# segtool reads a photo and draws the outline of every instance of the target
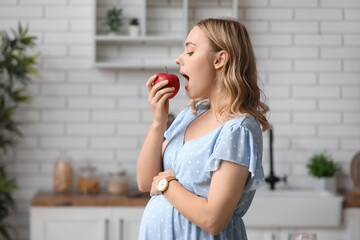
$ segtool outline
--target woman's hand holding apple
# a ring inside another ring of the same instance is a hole
[[[157,74],[149,78],[148,82],[146,84],[149,95],[148,101],[151,107],[153,116],[153,122],[154,124],[158,124],[165,127],[167,123],[168,119],[169,106],[169,102],[168,98],[172,95],[175,89],[174,87],[165,87],[168,83],[168,81],[162,81],[154,85],[154,83],[158,77]]]

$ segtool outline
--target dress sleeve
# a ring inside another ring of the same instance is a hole
[[[231,162],[248,167],[249,169],[250,175],[244,188],[244,192],[252,191],[261,187],[264,183],[264,173],[262,165],[262,133],[260,128],[251,131],[240,123],[237,123],[223,129],[219,135],[214,146],[213,152],[207,161],[205,168],[205,172],[213,172],[217,170],[222,160]]]
[[[169,128],[165,131],[164,136],[167,140],[168,141],[169,141],[174,137],[181,127],[181,124],[191,109],[188,107],[184,109],[178,114],[173,122]]]

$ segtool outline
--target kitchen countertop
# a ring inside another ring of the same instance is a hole
[[[70,193],[59,193],[48,191],[39,191],[34,196],[31,201],[31,206],[146,206],[146,205],[150,198],[149,193],[131,192],[126,196],[116,195],[111,195],[106,193],[92,194],[82,194],[74,192]],[[343,207],[346,208],[360,207],[360,195],[351,195],[348,193],[340,193],[344,198]]]
[[[355,207],[359,208],[360,206],[360,194],[354,195],[349,194],[351,193],[344,193],[340,194],[344,197],[343,206],[345,208],[351,208]]]
[[[74,192],[68,193],[59,193],[48,191],[39,191],[34,196],[31,201],[31,206],[34,207],[68,206],[110,206],[146,206],[146,205],[150,198],[149,193],[130,192],[127,196],[117,195],[111,195],[106,193],[92,194],[83,194]]]

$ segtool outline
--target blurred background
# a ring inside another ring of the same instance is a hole
[[[0,30],[11,34],[10,29],[17,31],[19,23],[28,28],[27,36],[36,36],[35,46],[24,51],[31,56],[41,52],[34,65],[42,79],[31,76],[31,83],[26,88],[26,94],[32,97],[32,102],[19,106],[13,118],[23,123],[18,128],[23,134],[16,145],[1,155],[1,164],[5,164],[7,176],[16,180],[19,189],[12,194],[17,206],[6,219],[15,229],[15,239],[30,240],[30,202],[39,191],[54,191],[55,162],[66,160],[70,163],[73,173],[72,191],[78,190],[78,178],[92,176],[97,179],[99,192],[107,192],[109,173],[114,170],[125,171],[129,192],[136,192],[136,164],[137,156],[152,120],[152,114],[147,102],[146,80],[156,73],[165,71],[164,66],[180,77],[181,85],[179,93],[170,103],[170,112],[176,116],[188,102],[184,89],[185,79],[180,76],[174,60],[183,50],[183,42],[196,21],[209,17],[229,16],[237,18],[246,26],[251,38],[257,59],[260,83],[271,111],[269,118],[273,128],[273,149],[274,171],[279,178],[286,176],[287,182],[281,181],[276,186],[280,189],[297,189],[312,190],[317,189],[317,179],[310,176],[306,165],[314,154],[326,152],[341,170],[335,173],[337,197],[353,190],[354,182],[350,167],[352,159],[360,149],[360,1],[356,0],[209,0],[52,0],[0,0]],[[334,225],[305,228],[311,232],[317,232],[319,239],[359,239],[360,214],[358,208],[346,208],[353,210],[350,214],[352,218],[341,216]],[[249,239],[288,239],[291,231],[279,224],[272,226],[249,226]],[[269,132],[264,132],[264,165],[266,177],[270,170]],[[109,24],[110,16],[117,16],[120,21]],[[299,226],[289,226],[296,230],[304,230]],[[70,239],[58,236],[50,239]],[[90,239],[82,235],[76,239]],[[266,216],[268,222],[272,221],[270,216]],[[358,226],[349,230],[351,224]],[[138,25],[135,29],[131,29],[131,25]]]

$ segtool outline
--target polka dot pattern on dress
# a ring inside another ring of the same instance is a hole
[[[139,240],[151,240],[155,239],[168,240],[176,239],[187,240],[196,240],[200,239],[209,240],[243,240],[247,239],[245,228],[242,217],[248,209],[254,196],[255,190],[262,186],[264,182],[264,175],[261,161],[262,153],[262,132],[260,126],[254,118],[248,117],[237,117],[225,123],[221,126],[202,137],[183,143],[185,132],[189,124],[208,109],[200,108],[196,116],[192,115],[190,107],[187,107],[181,112],[164,135],[168,142],[163,158],[164,169],[172,169],[175,173],[178,180],[186,189],[201,197],[207,198],[211,182],[212,174],[218,168],[220,161],[230,161],[248,167],[251,174],[245,186],[244,191],[232,217],[227,227],[219,234],[214,236],[206,232],[187,219],[171,205],[163,195],[156,195],[151,198],[145,209],[141,223],[139,235]]]

